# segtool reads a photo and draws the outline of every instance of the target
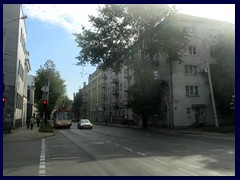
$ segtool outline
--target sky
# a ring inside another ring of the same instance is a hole
[[[29,17],[25,20],[27,31],[27,41],[26,45],[30,55],[31,70],[29,74],[35,76],[38,69],[49,59],[53,60],[56,66],[56,70],[60,72],[61,77],[65,82],[67,92],[67,96],[71,99],[73,99],[73,93],[78,92],[80,88],[82,88],[84,82],[88,83],[88,76],[96,70],[96,67],[90,65],[82,66],[76,66],[77,61],[76,57],[79,55],[80,49],[75,41],[75,37],[73,33],[81,33],[81,25],[82,25],[90,29],[91,25],[88,21],[88,15],[97,15],[97,8],[104,5],[90,4],[35,4],[23,4],[23,13]],[[178,4],[176,6],[180,13],[188,14],[190,15],[230,22],[235,24],[235,4]]]

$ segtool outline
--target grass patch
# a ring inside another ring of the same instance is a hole
[[[41,123],[39,130],[39,132],[46,132],[53,133],[53,128],[47,123],[48,124]]]
[[[211,132],[226,133],[235,133],[235,126],[233,125],[223,125],[225,126],[220,126],[217,128],[214,126],[205,127],[199,128],[200,131]]]

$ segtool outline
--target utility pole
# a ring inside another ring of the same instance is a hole
[[[174,124],[174,120],[173,105],[173,84],[172,69],[172,61],[173,60],[169,59],[170,67],[169,65],[170,69],[170,77],[169,90],[170,88],[169,96],[170,100],[169,105],[170,106],[169,109],[169,115],[170,127],[173,128]]]
[[[216,110],[215,101],[213,90],[211,76],[211,75],[208,59],[206,53],[206,49],[205,44],[203,40],[203,39],[200,38],[196,36],[189,36],[191,37],[195,37],[197,39],[201,40],[203,45],[204,53],[204,58],[206,62],[207,70],[209,84],[211,96],[211,100],[213,109],[215,124],[215,126],[218,128],[219,127],[217,114]]]

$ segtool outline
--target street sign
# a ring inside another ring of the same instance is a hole
[[[43,94],[42,95],[42,99],[45,99],[46,101],[47,97],[47,94],[45,93]]]
[[[49,89],[48,86],[44,86],[40,89],[45,93],[47,93]]]

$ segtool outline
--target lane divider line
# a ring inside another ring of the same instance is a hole
[[[45,150],[45,138],[42,139],[41,150],[40,158],[39,167],[39,176],[46,176],[46,172],[45,159],[45,153],[46,155]]]
[[[125,147],[123,148],[129,151],[133,152],[133,150],[129,148]]]

